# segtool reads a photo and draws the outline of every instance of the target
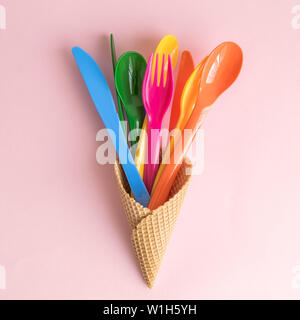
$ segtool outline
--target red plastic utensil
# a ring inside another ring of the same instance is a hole
[[[162,121],[164,116],[171,103],[173,92],[173,75],[171,57],[172,56],[168,55],[168,63],[166,80],[164,75],[165,65],[165,55],[163,55],[162,66],[161,70],[160,81],[158,81],[158,55],[157,55],[154,74],[154,79],[153,84],[151,80],[153,60],[153,53],[149,60],[145,74],[142,93],[144,105],[147,114],[148,122],[148,127],[147,131],[148,135],[148,155],[144,170],[144,182],[149,192],[151,192],[152,187],[159,165],[160,145],[161,147],[160,136]]]
[[[182,92],[187,80],[192,73],[194,69],[194,66],[193,59],[190,52],[188,51],[183,51],[181,57],[180,61],[178,74],[175,88],[171,111],[169,129],[170,132],[174,129],[176,128],[177,122],[179,118],[181,109],[180,108],[180,104]]]

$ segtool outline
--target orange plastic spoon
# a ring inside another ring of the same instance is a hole
[[[201,127],[204,110],[208,107],[234,82],[238,75],[242,65],[243,57],[241,48],[236,44],[232,42],[224,42],[212,51],[203,68],[200,86],[200,90],[195,108],[185,127],[185,129],[193,130],[193,133],[185,144],[184,149],[180,156],[176,161],[166,165],[159,180],[152,196],[148,207],[153,210],[163,204],[167,199],[171,188],[182,163],[182,161],[190,146],[195,136],[197,131]],[[178,141],[173,152],[173,157],[179,144],[181,149],[181,141]]]

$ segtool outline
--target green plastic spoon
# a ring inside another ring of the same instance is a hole
[[[138,142],[138,137],[137,132],[132,132],[132,130],[141,129],[144,120],[145,114],[142,97],[142,88],[143,80],[147,64],[143,56],[136,52],[131,51],[125,53],[120,56],[115,69],[115,83],[118,94],[120,97],[125,109],[129,123],[131,144],[132,145]]]

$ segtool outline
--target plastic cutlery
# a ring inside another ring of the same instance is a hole
[[[192,73],[194,69],[194,66],[193,59],[190,52],[188,51],[183,51],[181,56],[177,78],[174,94],[171,110],[169,129],[170,133],[174,128],[175,130],[180,114],[180,103],[183,89],[189,77]]]
[[[202,123],[204,113],[207,109],[235,80],[239,74],[242,65],[243,57],[241,48],[236,44],[232,42],[225,42],[215,48],[208,58],[203,68],[200,86],[200,91],[198,96],[196,105],[185,127],[185,129],[193,130],[193,133],[185,144],[184,150],[176,161],[166,165],[159,180],[149,203],[149,208],[153,210],[163,204],[167,199],[171,188],[182,163],[181,162],[188,150],[196,134]],[[179,140],[175,147],[174,151],[176,155],[176,149],[180,142]]]
[[[113,34],[110,34],[110,38],[111,56],[112,60],[113,72],[115,75],[115,70],[117,62],[115,48],[115,46]],[[122,104],[119,96],[117,91],[116,89],[116,93],[118,109],[120,121],[124,121],[124,118]],[[124,134],[126,134],[125,128],[123,128],[124,130]]]
[[[115,75],[115,83],[118,94],[121,99],[125,109],[129,123],[131,145],[134,145],[138,140],[139,134],[135,129],[141,129],[145,116],[145,111],[142,96],[142,85],[147,64],[143,56],[136,52],[131,51],[125,53],[120,56],[116,66]]]
[[[74,47],[72,50],[73,54],[91,97],[102,120],[107,129],[113,143],[119,156],[119,159],[126,175],[127,179],[136,201],[144,206],[148,205],[150,198],[149,194],[142,179],[141,178],[136,167],[122,130],[121,125],[108,84],[100,69],[91,56],[79,47]]]
[[[144,174],[144,166],[146,150],[147,142],[147,132],[148,122],[147,117],[146,115],[143,124],[141,133],[139,139],[136,151],[135,158],[135,163],[139,172],[141,177],[143,178]]]
[[[176,66],[178,55],[178,42],[176,38],[172,35],[167,35],[162,38],[157,47],[155,51],[154,58],[155,61],[152,62],[153,70],[153,77],[154,75],[154,70],[156,59],[156,55],[158,54],[160,58],[160,62],[162,62],[162,57],[164,53],[166,56],[171,55],[172,65],[174,71]],[[143,178],[144,170],[145,154],[147,141],[146,137],[147,127],[147,116],[145,118],[142,129],[143,130],[140,136],[137,149],[135,160],[136,165],[142,178]],[[162,63],[160,63],[158,66],[158,73],[160,76]]]
[[[167,77],[164,76],[165,62],[165,54],[163,56],[160,80],[158,82],[158,54],[156,60],[153,84],[151,80],[153,56],[152,54],[148,63],[143,84],[143,98],[148,120],[148,127],[147,131],[148,135],[148,160],[145,164],[144,173],[144,181],[149,192],[151,192],[152,187],[159,165],[160,145],[161,147],[160,138],[160,132],[163,118],[170,105],[173,93],[173,75],[171,57],[172,56],[168,55],[168,67]]]
[[[200,85],[202,77],[202,71],[205,64],[207,60],[206,56],[195,69],[190,76],[187,81],[182,92],[181,100],[180,105],[180,112],[178,120],[176,126],[177,129],[183,130],[186,124],[189,119],[196,104],[197,100],[200,90]]]
[[[201,77],[204,64],[207,58],[204,58],[201,62],[190,75],[184,86],[180,100],[180,105],[179,113],[176,124],[174,129],[178,129],[170,135],[170,140],[168,145],[164,152],[164,154],[156,176],[152,189],[152,195],[154,191],[162,173],[166,164],[173,160],[170,156],[173,154],[174,146],[180,138],[182,140],[182,131],[188,120],[191,114],[196,103],[197,98],[199,93]]]
[[[164,75],[166,79],[167,73],[167,64],[163,64],[162,59],[163,61],[163,55],[165,54],[166,58],[169,54],[171,56],[172,66],[174,71],[176,66],[178,57],[178,42],[175,36],[174,36],[170,34],[165,36],[164,36],[159,43],[154,53],[154,55],[152,65],[152,83],[154,80],[154,74],[157,56],[158,58],[158,82],[160,81],[161,71],[162,67],[164,67]]]

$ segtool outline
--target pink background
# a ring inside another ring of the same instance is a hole
[[[7,290],[0,290],[0,299],[16,298],[120,299],[152,299],[281,298],[300,299],[300,289],[293,288],[293,267],[300,265],[300,153],[299,149],[300,89],[300,31],[292,28],[292,7],[300,3],[296,0],[205,0],[167,1],[55,0],[35,1],[0,0],[7,10],[7,30],[0,30],[0,263],[5,268],[7,275]],[[96,133],[103,126],[91,101],[71,54],[71,46],[78,45],[88,51],[98,62],[109,82],[113,85],[108,38],[109,32],[114,32],[118,54],[130,50],[140,51],[147,59],[165,33],[173,33],[177,38],[181,49],[191,49],[196,64],[221,41],[230,40],[237,42],[244,51],[244,65],[238,81],[216,102],[205,123],[205,168],[202,176],[194,176],[154,288],[150,290],[144,285],[130,242],[129,228],[122,210],[112,166],[99,166],[96,161]]]

